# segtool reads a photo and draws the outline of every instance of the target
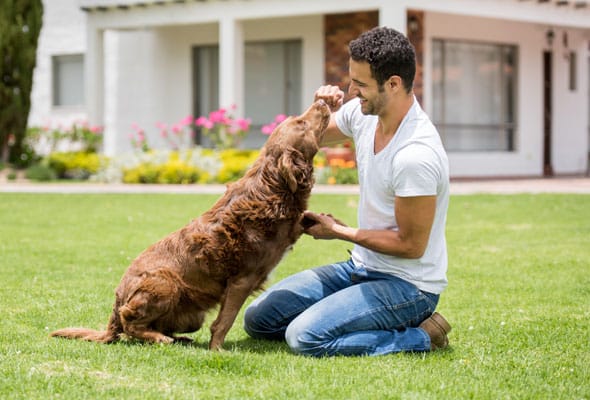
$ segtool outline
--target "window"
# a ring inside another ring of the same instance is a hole
[[[516,101],[517,51],[516,46],[446,40],[433,40],[433,121],[438,128],[447,151],[514,151],[516,123]]]
[[[244,83],[245,87],[245,111],[244,116],[253,119],[249,134],[242,146],[249,148],[260,148],[268,137],[260,132],[262,126],[272,121],[277,114],[295,115],[300,113],[302,80],[301,63],[301,41],[296,41],[247,42],[244,47],[245,59]],[[193,48],[195,116],[205,115],[219,107],[219,95],[218,91],[219,81],[219,51],[217,46],[201,46]],[[204,145],[209,145],[204,138],[197,138],[198,142]]]
[[[576,69],[577,61],[577,56],[576,52],[572,51],[567,54],[567,58],[569,65],[569,90],[572,91],[576,91],[577,89],[577,67]]]
[[[53,105],[58,107],[79,106],[84,106],[84,59],[81,53],[76,55],[67,55],[53,56],[52,62],[53,72]]]

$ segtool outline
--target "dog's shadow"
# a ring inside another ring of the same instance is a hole
[[[225,341],[223,347],[219,352],[224,353],[233,352],[255,353],[259,354],[272,353],[291,353],[285,341],[258,340],[248,337],[238,339]],[[177,346],[205,350],[209,350],[209,341],[199,337],[188,340],[181,339],[169,344],[161,344],[164,346]],[[121,346],[157,346],[157,344],[152,344],[136,339],[130,338],[126,338],[118,341],[116,345]]]
[[[226,340],[221,351],[222,352],[239,352],[265,354],[266,353],[286,353],[290,352],[287,344],[283,341],[277,341],[259,340],[248,337],[234,340]],[[197,339],[190,342],[186,341],[176,341],[171,345],[176,346],[180,346],[208,350],[208,341],[204,341]]]

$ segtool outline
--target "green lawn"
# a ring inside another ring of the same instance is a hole
[[[105,327],[114,297],[113,292],[126,266],[142,249],[207,209],[218,196],[176,195],[70,195],[0,194],[0,273],[2,278],[0,302],[0,399],[105,399],[109,398],[160,399],[590,399],[590,195],[480,195],[452,197],[448,220],[449,274],[450,286],[441,298],[439,309],[453,326],[450,349],[428,354],[401,354],[377,357],[311,359],[291,354],[285,344],[251,341],[242,329],[242,313],[228,335],[225,353],[211,353],[206,348],[209,336],[208,327],[194,334],[195,345],[146,345],[124,342],[106,345],[48,338],[50,330],[68,326]],[[345,258],[349,244],[335,241],[316,241],[304,236],[274,272],[273,281],[312,266]],[[356,196],[315,195],[309,208],[333,213],[351,224],[355,222]]]

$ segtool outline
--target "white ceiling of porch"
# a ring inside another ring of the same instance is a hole
[[[586,0],[516,0],[522,2],[526,2],[537,3],[541,5],[553,5],[559,7],[570,7],[576,9],[583,9],[590,6],[590,1]]]

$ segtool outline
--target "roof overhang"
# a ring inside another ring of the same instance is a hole
[[[251,19],[287,17],[295,15],[312,15],[365,10],[379,10],[389,1],[379,0],[348,1],[344,0],[276,0],[272,1],[250,0],[78,0],[80,7],[94,17],[98,17],[104,27],[119,27],[128,25],[130,12],[136,16],[136,23],[146,26],[153,25],[155,20],[162,24],[165,18],[168,24],[186,24],[213,21],[223,17],[233,17],[244,20]],[[396,6],[427,11],[508,20],[520,22],[585,29],[590,29],[590,0],[410,0],[395,0]],[[166,13],[158,12],[166,9]]]

